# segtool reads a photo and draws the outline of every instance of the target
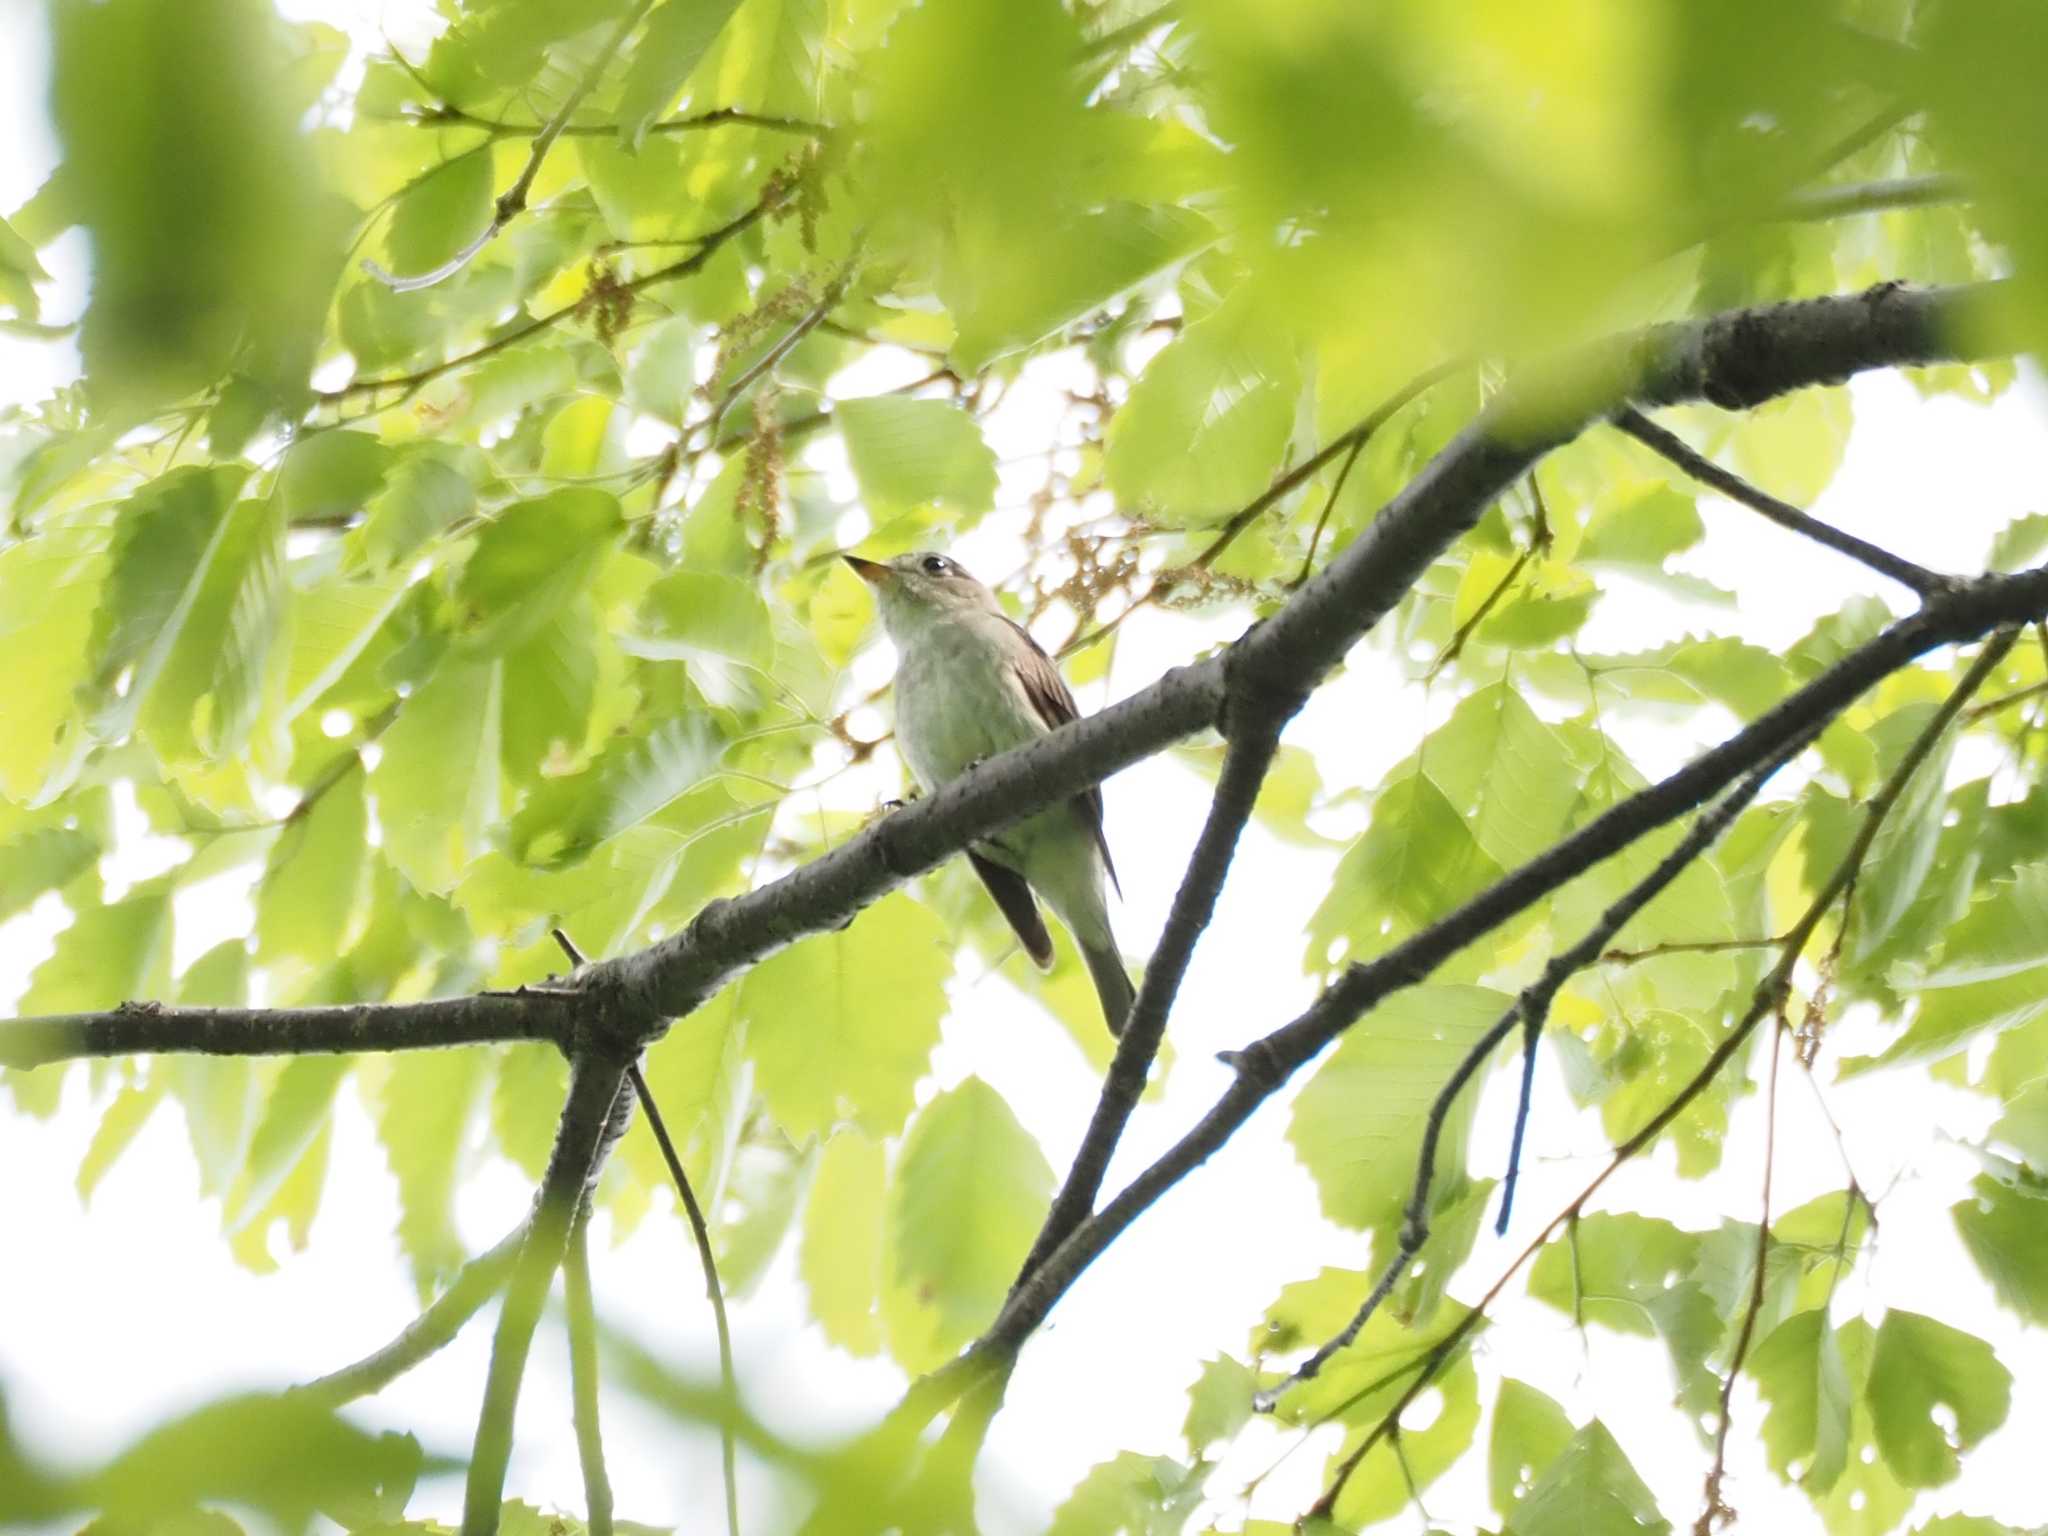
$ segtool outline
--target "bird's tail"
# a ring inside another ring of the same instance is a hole
[[[1108,1028],[1113,1037],[1120,1037],[1135,999],[1135,990],[1114,943],[1100,945],[1081,945],[1080,949],[1101,1003]]]

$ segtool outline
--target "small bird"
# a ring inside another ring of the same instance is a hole
[[[846,554],[845,560],[875,591],[884,628],[900,653],[895,682],[896,738],[900,752],[923,789],[933,790],[983,760],[1034,740],[1079,716],[1078,705],[1054,663],[1021,626],[1004,615],[990,590],[946,555],[921,551],[881,563]],[[1104,832],[1102,792],[1095,788],[1008,827],[966,851],[971,863],[1035,965],[1051,968],[1053,945],[1034,896],[1043,900],[1070,931],[1091,974],[1111,1035],[1120,1035],[1135,996],[1109,923],[1105,885],[1119,888]]]

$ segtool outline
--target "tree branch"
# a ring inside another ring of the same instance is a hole
[[[1953,583],[1954,579],[1927,569],[1853,535],[1816,520],[1803,511],[1771,495],[1702,454],[1631,406],[1615,414],[1612,424],[1694,478],[1784,528],[1845,555],[1907,587],[1922,597]]]
[[[1515,1274],[1548,1243],[1560,1228],[1575,1223],[1588,1202],[1617,1170],[1652,1143],[1718,1075],[1763,1018],[1782,1006],[1797,959],[1828,909],[1843,895],[1858,874],[1883,820],[1940,737],[2017,637],[2009,627],[1993,639],[1925,728],[1867,808],[1860,831],[1829,880],[1786,935],[1780,960],[1757,985],[1746,1013],[1689,1081],[1640,1129],[1615,1148],[1610,1160],[1582,1191],[1522,1251],[1483,1296],[1430,1351],[1416,1377],[1339,1469],[1305,1519],[1328,1516],[1348,1479],[1376,1443],[1396,1425],[1401,1414],[1475,1328]]]
[[[1268,709],[1278,720],[1251,719],[1229,742],[1210,810],[1142,980],[1082,1144],[1013,1285],[1013,1293],[1053,1249],[1090,1213],[1119,1139],[1137,1105],[1164,1036],[1167,1018],[1197,941],[1211,919],[1238,842],[1254,808],[1261,785],[1277,751],[1280,727],[1298,706],[1285,702],[1256,705],[1246,700],[1247,707]]]
[[[388,1344],[348,1366],[290,1390],[334,1408],[375,1393],[449,1344],[465,1324],[501,1289],[525,1238],[524,1223],[492,1248],[467,1262],[439,1297]]]
[[[605,1462],[600,1425],[596,1321],[588,1253],[589,1207],[587,1201],[572,1227],[563,1272],[570,1352],[573,1420],[586,1494],[586,1525],[589,1536],[612,1536],[614,1503]]]
[[[556,1269],[562,1264],[571,1225],[596,1175],[625,1086],[625,1064],[585,1053],[574,1058],[568,1092],[551,1156],[517,1257],[499,1319],[465,1491],[462,1536],[492,1536],[497,1524],[511,1448],[517,1400],[534,1332]]]
[[[192,1053],[228,1055],[352,1053],[533,1040],[565,1042],[574,1036],[576,997],[562,989],[530,988],[404,1003],[268,1008],[207,1008],[131,1002],[101,1013],[43,1016],[0,1023],[0,1065],[23,1069],[74,1058],[149,1053]]]
[[[1938,645],[1971,639],[2048,611],[2048,567],[2014,576],[1985,578],[1934,597],[1916,614],[1890,627],[1740,732],[1659,783],[1632,796],[1468,901],[1463,907],[1371,961],[1351,966],[1305,1013],[1237,1053],[1238,1077],[1195,1127],[1055,1249],[1011,1295],[995,1322],[971,1351],[998,1357],[1015,1351],[1084,1269],[1154,1202],[1221,1147],[1264,1101],[1367,1011],[1392,994],[1422,981],[1449,956],[1646,833],[1693,809],[1832,718],[1875,683]]]
[[[315,401],[330,404],[365,394],[386,390],[411,391],[448,372],[504,350],[579,313],[589,299],[587,295],[504,332],[468,352],[408,373],[355,380],[334,389],[314,392]],[[779,179],[772,178],[755,204],[733,220],[699,238],[692,255],[617,285],[613,292],[633,295],[653,286],[693,275],[706,265],[718,249],[781,205],[789,190]]]
[[[722,107],[691,115],[660,120],[647,126],[647,135],[687,133],[727,126],[751,127],[817,139],[828,138],[833,130],[825,124],[802,119],[756,113],[733,107]],[[405,114],[399,120],[425,128],[456,127],[485,130],[495,138],[536,136],[546,131],[548,123],[518,123],[485,117],[445,103],[430,110]],[[557,137],[617,137],[620,128],[614,123],[564,124],[557,131]]]
[[[1818,222],[1892,209],[1934,206],[1968,200],[1967,186],[1960,177],[1941,173],[1813,188],[1790,195],[1776,210],[1775,219],[1786,222]]]
[[[696,1242],[708,1299],[713,1310],[720,1361],[721,1402],[719,1408],[723,1483],[728,1536],[739,1536],[735,1425],[740,1410],[727,1312],[708,1226],[666,1126],[638,1064],[628,1068],[629,1079],[667,1165]]]
[[[1395,1252],[1351,1321],[1277,1385],[1259,1392],[1254,1407],[1269,1412],[1288,1389],[1314,1378],[1329,1359],[1352,1342],[1401,1278],[1430,1236],[1429,1198],[1443,1125],[1462,1090],[1518,1024],[1531,1035],[1540,1034],[1557,992],[1572,975],[1598,962],[1604,947],[1653,899],[1703,854],[1810,738],[1811,731],[1764,762],[1697,819],[1682,841],[1645,877],[1612,904],[1574,946],[1552,958],[1542,973],[1474,1044],[1451,1073],[1428,1111],[1412,1190]],[[1510,1209],[1527,1105],[1526,1095],[1517,1116],[1502,1202],[1502,1228]]]
[[[652,8],[655,0],[640,0],[621,19],[547,124],[536,134],[525,165],[511,187],[496,200],[492,217],[479,235],[442,265],[426,273],[409,276],[393,275],[367,259],[362,266],[375,278],[397,292],[417,291],[437,284],[461,270],[526,207],[528,195],[546,157],[573,114],[615,56],[629,34]]]

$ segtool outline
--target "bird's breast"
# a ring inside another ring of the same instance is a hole
[[[939,624],[931,627],[901,648],[895,686],[898,747],[917,779],[927,790],[954,778],[973,765],[1045,733],[1003,662],[996,638],[957,625]]]

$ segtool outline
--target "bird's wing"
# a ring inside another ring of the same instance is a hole
[[[1041,970],[1050,970],[1054,961],[1053,944],[1030,887],[1022,875],[970,848],[967,857],[1034,964]]]
[[[1004,618],[1024,641],[1026,649],[1016,668],[1025,696],[1050,731],[1080,717],[1078,706],[1058,667],[1022,626]],[[1113,887],[1122,895],[1104,829],[1104,801],[1099,785],[1075,797],[1073,803],[1097,845]]]

